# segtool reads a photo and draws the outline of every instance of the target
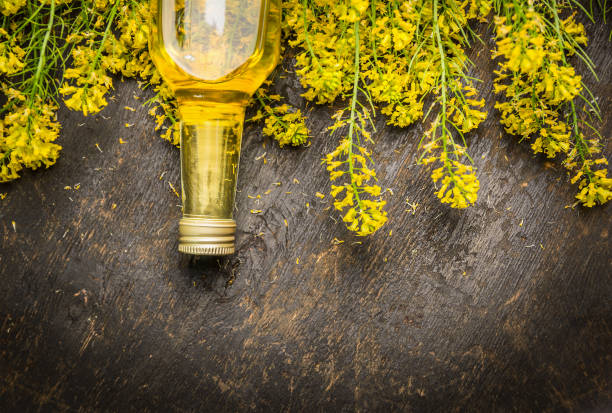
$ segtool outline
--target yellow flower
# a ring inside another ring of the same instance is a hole
[[[0,43],[0,74],[5,74],[10,75],[16,73],[24,67],[23,59],[25,55],[25,51],[13,41],[8,40]]]
[[[5,16],[10,16],[16,13],[26,4],[26,0],[0,0],[0,12]]]
[[[26,104],[15,104],[3,119],[0,138],[0,182],[6,182],[18,178],[20,171],[24,168],[36,169],[42,166],[48,167],[54,163],[59,155],[61,147],[54,143],[59,134],[60,126],[55,117],[56,107],[50,103],[45,103],[36,98],[31,108]]]

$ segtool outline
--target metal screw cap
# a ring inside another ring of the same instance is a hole
[[[235,253],[235,236],[236,222],[232,219],[218,219],[194,217],[183,217],[179,222],[179,245],[178,250],[183,253],[195,255],[207,255],[212,256],[229,255]]]

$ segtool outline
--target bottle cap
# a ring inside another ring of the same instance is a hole
[[[216,256],[233,254],[235,250],[235,236],[236,222],[232,219],[218,219],[195,217],[182,217],[179,222],[179,245],[178,249],[181,253],[196,255],[209,255]]]

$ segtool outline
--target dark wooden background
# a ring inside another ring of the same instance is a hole
[[[332,108],[310,108],[299,95],[301,88],[291,72],[274,87],[292,103],[306,109],[313,138],[310,148],[281,149],[261,136],[261,124],[249,124],[245,130],[237,202],[237,253],[228,259],[192,259],[177,253],[178,200],[168,184],[179,188],[179,152],[153,133],[153,122],[132,95],[143,96],[134,82],[117,83],[113,102],[99,115],[87,118],[61,109],[63,153],[58,163],[47,171],[27,172],[21,180],[0,186],[6,198],[0,202],[0,406],[1,412],[41,411],[434,411],[568,411],[597,412],[612,411],[612,305],[611,206],[569,209],[576,188],[569,183],[564,170],[502,133],[491,92],[493,63],[489,59],[490,41],[472,52],[491,114],[471,139],[470,146],[482,186],[476,208],[455,211],[437,203],[427,169],[414,165],[421,124],[407,129],[387,128],[379,117],[374,151],[381,184],[394,192],[386,194],[390,221],[384,230],[367,239],[352,237],[329,211],[329,196],[320,201],[314,193],[328,191],[330,184],[319,159],[336,144],[325,131]],[[612,44],[607,39],[611,25],[589,25],[590,53],[598,67],[600,83],[587,76],[604,113],[603,135],[612,136]],[[419,204],[415,214],[406,211],[406,198]],[[125,105],[138,108],[135,113],[123,109]],[[290,56],[282,64],[291,70]],[[487,40],[491,29],[482,28]]]

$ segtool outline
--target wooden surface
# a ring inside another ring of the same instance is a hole
[[[384,230],[369,239],[356,239],[330,217],[328,197],[321,202],[314,193],[328,191],[330,184],[319,159],[336,144],[325,132],[331,109],[313,108],[308,123],[314,135],[311,147],[287,151],[262,138],[259,124],[249,124],[245,130],[237,202],[237,253],[229,259],[190,259],[177,253],[178,200],[168,185],[179,187],[179,152],[156,136],[145,108],[130,113],[123,106],[138,106],[132,95],[141,95],[134,82],[117,83],[114,102],[99,115],[87,118],[61,110],[63,154],[56,166],[0,187],[8,195],[0,204],[0,411],[327,411],[566,411],[603,412],[612,410],[612,306],[611,207],[565,209],[575,193],[562,168],[530,153],[530,148],[501,133],[495,110],[471,138],[470,151],[478,168],[481,188],[477,207],[462,212],[438,204],[426,169],[414,165],[421,124],[407,129],[388,128],[380,117],[374,152],[381,184],[394,192],[386,195],[390,221]],[[611,26],[589,26],[590,51],[602,80],[594,89],[604,114],[603,135],[612,136],[612,44],[606,40]],[[489,53],[473,51],[489,107],[492,103]],[[305,108],[296,78],[291,74],[274,86],[293,103]],[[414,215],[406,211],[405,198],[419,205]],[[261,194],[259,202],[247,196]]]

